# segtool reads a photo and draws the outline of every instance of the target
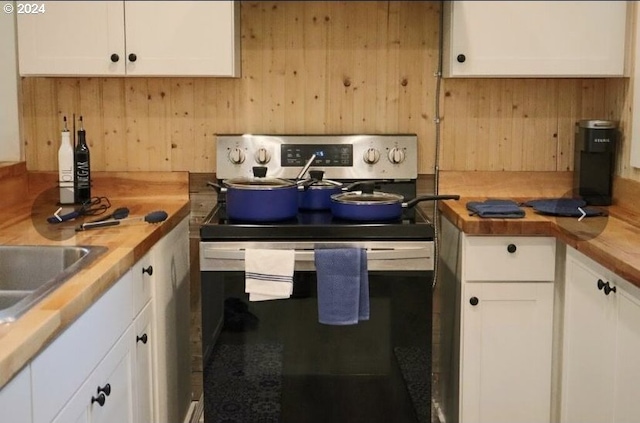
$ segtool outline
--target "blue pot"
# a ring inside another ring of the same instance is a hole
[[[295,218],[298,210],[298,187],[294,182],[283,179],[257,177],[259,178],[241,178],[223,181],[226,192],[226,204],[227,214],[230,219],[251,222],[261,222],[280,221]]]
[[[343,192],[343,184],[333,181],[323,180],[323,171],[314,170],[309,172],[311,179],[309,182],[303,182],[300,187],[298,198],[298,207],[303,210],[319,211],[331,209],[331,196]]]
[[[379,192],[349,192],[333,195],[331,211],[334,216],[340,219],[363,222],[375,222],[394,221],[400,219],[402,216],[403,209],[410,208],[423,201],[446,200],[451,199],[456,200],[460,199],[458,195],[440,195],[424,196],[418,197],[407,202],[403,202],[403,198],[401,195]]]

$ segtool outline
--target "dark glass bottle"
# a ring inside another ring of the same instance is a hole
[[[83,125],[82,115],[79,119],[80,121],[80,128],[77,132],[78,140],[77,144],[75,148],[74,157],[75,185],[75,202],[81,204],[90,200],[91,196],[90,169],[90,155],[89,148],[86,141],[86,134]]]

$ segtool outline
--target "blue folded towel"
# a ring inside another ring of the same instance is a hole
[[[552,198],[548,199],[543,199],[531,200],[523,204],[526,206],[532,207],[536,212],[548,215],[570,217],[578,217],[583,216],[587,217],[600,216],[606,215],[603,211],[587,207],[586,203],[587,202],[581,199],[563,198]]]
[[[333,325],[347,325],[356,324],[360,321],[369,319],[370,312],[369,295],[369,287],[366,250],[357,248],[341,248],[337,249],[315,249],[315,262],[317,278],[318,313],[319,323]]]
[[[470,215],[476,215],[483,218],[521,218],[525,217],[525,212],[520,208],[516,202],[509,200],[489,199],[482,202],[468,202],[465,207],[471,212]]]

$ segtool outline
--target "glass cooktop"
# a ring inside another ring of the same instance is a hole
[[[401,218],[393,221],[373,222],[363,222],[344,220],[336,218],[328,211],[322,211],[310,212],[300,211],[296,217],[290,220],[273,222],[246,222],[233,220],[228,218],[224,203],[218,203],[206,218],[200,229],[200,237],[202,241],[296,240],[319,240],[433,240],[434,232],[432,224],[420,209],[416,207],[404,210]]]

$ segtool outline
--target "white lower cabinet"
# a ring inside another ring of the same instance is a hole
[[[117,423],[178,423],[183,422],[191,402],[190,375],[190,344],[188,216],[160,241],[72,324],[54,340],[0,391],[0,423]]]
[[[469,283],[464,285],[463,326],[462,332],[461,399],[461,421],[466,423],[475,422],[509,423],[524,422],[544,422],[550,419],[551,360],[553,301],[553,282],[536,282],[502,283]]]
[[[0,392],[0,421],[4,422],[19,423],[31,423],[32,421],[31,371],[28,365],[10,381]]]
[[[93,305],[31,362],[34,423],[48,423],[60,412],[96,369],[110,350],[131,324],[133,317],[132,292],[132,274],[130,270]]]
[[[639,421],[640,417],[640,386],[638,382],[640,378],[640,296],[640,290],[569,246],[567,250],[562,358],[561,402],[561,421],[568,423],[598,423]]]
[[[129,328],[100,363],[96,369],[53,421],[53,423],[131,423],[135,422],[134,416],[133,399],[134,385],[132,368],[134,364],[134,351],[131,347],[131,341],[134,333],[133,326]]]
[[[460,300],[461,319],[460,328],[459,421],[464,423],[485,422],[500,423],[534,422],[539,423],[550,421],[553,312],[555,265],[555,239],[539,237],[475,237],[462,235],[462,273]]]
[[[191,403],[191,370],[190,335],[189,249],[188,218],[185,218],[181,223],[154,246],[152,250],[153,270],[154,281],[152,291],[154,312],[153,317],[153,328],[155,336],[153,344],[154,352],[154,418],[157,423],[171,423],[183,421]]]

